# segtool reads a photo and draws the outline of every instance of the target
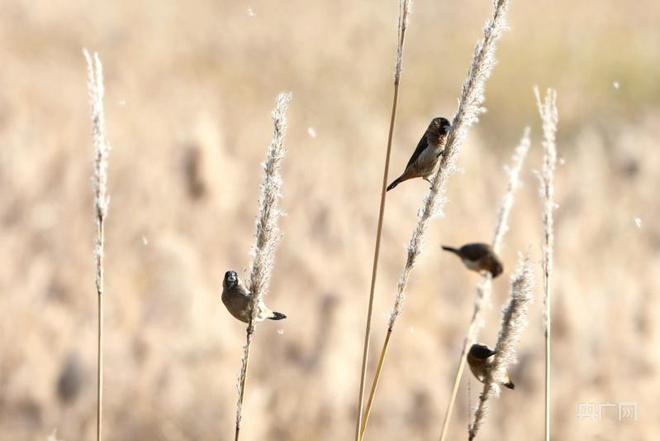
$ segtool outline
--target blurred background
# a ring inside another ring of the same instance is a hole
[[[0,0],[0,370],[0,440],[44,440],[55,431],[58,440],[92,439],[95,430],[96,302],[94,285],[91,128],[82,48],[99,51],[105,70],[107,132],[111,145],[106,256],[105,440],[232,440],[237,378],[245,327],[227,314],[219,298],[222,274],[230,268],[242,272],[248,267],[262,163],[271,135],[270,113],[277,92],[292,90],[284,176],[282,239],[268,302],[289,319],[259,325],[253,350],[242,434],[244,440],[339,440],[353,437],[363,333],[392,88],[398,2],[224,0],[99,2]],[[543,0],[514,3],[486,95],[488,111],[470,133],[459,159],[459,172],[449,180],[445,217],[434,220],[410,283],[404,313],[398,321],[366,438],[374,440],[437,440],[479,279],[439,246],[491,240],[498,204],[507,183],[504,168],[525,126],[531,125],[533,142],[503,248],[505,275],[495,281],[493,302],[480,341],[493,346],[517,253],[528,251],[539,269],[542,236],[540,202],[534,170],[540,169],[540,125],[532,94],[533,85],[558,88],[560,119],[555,262],[552,409],[554,439],[657,440],[660,433],[659,319],[660,209],[658,205],[660,117],[660,3],[650,0],[636,2]],[[486,0],[416,0],[409,28],[390,176],[400,173],[432,116],[452,116],[472,52],[492,5]],[[535,297],[512,376],[517,387],[493,402],[481,439],[527,440],[543,433],[543,331],[540,271]],[[427,185],[421,180],[404,183],[388,196],[377,290],[370,370],[380,347],[405,252]],[[469,415],[481,387],[467,374],[460,390],[449,438],[464,439]],[[607,406],[600,420],[578,415],[582,403]],[[623,403],[635,403],[636,418],[619,418],[615,409]]]

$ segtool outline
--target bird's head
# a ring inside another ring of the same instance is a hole
[[[474,358],[480,360],[484,360],[497,353],[497,351],[491,350],[485,345],[477,344],[473,344],[469,351],[469,355]]]
[[[500,275],[503,271],[503,267],[502,263],[498,260],[493,261],[492,276],[494,278]]]
[[[451,123],[446,118],[442,117],[437,117],[432,120],[429,129],[436,133],[440,136],[443,136],[448,134],[451,127]]]
[[[236,272],[234,271],[227,271],[225,274],[223,282],[223,287],[226,288],[231,288],[235,287],[238,283],[238,276]]]

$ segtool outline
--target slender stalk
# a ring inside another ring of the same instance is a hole
[[[544,432],[546,441],[550,441],[550,378],[551,372],[550,368],[551,362],[551,347],[550,343],[551,327],[550,323],[547,323],[544,335],[545,339],[545,367],[544,372],[545,376],[544,387]],[[547,301],[545,313],[549,318],[551,313],[549,303]],[[549,279],[548,274],[544,270],[544,279],[548,280]],[[547,283],[544,281],[544,285]]]
[[[381,190],[380,203],[372,270],[364,340],[360,376],[360,382],[356,428],[356,441],[361,439],[363,431],[363,404],[371,329],[375,291],[375,286],[377,277],[382,231],[386,200],[386,190],[388,179],[392,143],[397,111],[400,79],[402,68],[403,51],[407,26],[408,15],[410,10],[411,0],[400,0],[397,51],[394,76],[394,87],[385,161]],[[366,417],[368,418],[368,411]]]
[[[544,432],[546,441],[550,441],[550,384],[551,368],[550,370],[551,362],[551,343],[550,339],[551,331],[551,325],[549,319],[546,324],[544,333],[545,343],[545,367],[544,372],[545,376],[544,381]],[[549,273],[544,270],[544,294],[545,295],[547,289],[549,289]],[[549,318],[551,313],[550,306],[550,301],[545,301],[545,315]],[[545,288],[546,284],[548,288]]]
[[[98,306],[97,311],[97,441],[102,440],[102,421],[103,385],[103,319],[104,315],[103,308],[103,297],[102,293],[103,287],[103,257],[101,255],[97,262],[97,271],[100,271],[99,274],[100,287],[97,291]],[[104,241],[104,237],[103,224],[99,222],[97,234],[100,246],[103,247]]]
[[[278,95],[272,117],[274,125],[272,141],[268,149],[266,161],[264,165],[265,172],[261,186],[258,214],[256,222],[255,243],[252,249],[252,261],[248,288],[251,294],[250,317],[246,330],[246,343],[243,349],[238,387],[239,396],[236,407],[235,441],[239,440],[242,417],[242,413],[249,362],[250,350],[254,336],[256,319],[258,312],[256,305],[260,303],[267,292],[274,265],[274,256],[279,237],[278,220],[281,214],[277,204],[281,194],[282,179],[279,171],[286,152],[284,141],[287,128],[286,111],[291,98],[291,93],[282,93]]]
[[[550,388],[551,366],[551,283],[553,265],[554,227],[553,211],[555,207],[554,196],[554,173],[557,159],[556,144],[556,136],[558,121],[558,112],[556,104],[556,91],[548,89],[544,100],[542,102],[538,88],[534,89],[538,108],[543,124],[543,145],[544,151],[542,172],[540,177],[541,191],[543,202],[543,215],[544,235],[543,258],[542,263],[544,279],[544,316],[545,330],[544,334],[545,348],[544,414],[545,440],[550,441]]]
[[[482,316],[484,307],[490,303],[490,297],[492,286],[492,280],[490,274],[484,274],[477,287],[477,293],[472,316],[462,348],[449,402],[444,418],[440,440],[444,441],[446,437],[455,402],[465,366],[467,351],[476,340],[479,332],[483,325],[483,320]],[[520,142],[515,149],[510,165],[507,169],[508,173],[508,182],[506,191],[500,205],[492,243],[494,251],[499,253],[504,236],[508,230],[508,221],[514,200],[515,192],[519,185],[520,173],[530,147],[530,128],[525,128]]]
[[[363,425],[362,425],[360,433],[360,440],[362,440],[365,432],[373,402],[382,370],[386,354],[389,346],[390,338],[392,334],[392,330],[388,329],[380,354],[379,359],[368,401],[366,409],[365,409]]]
[[[463,347],[461,352],[459,365],[456,372],[452,389],[451,396],[448,407],[445,413],[440,440],[444,441],[448,430],[449,425],[448,423],[452,415],[455,402],[465,366],[466,362],[467,349],[468,345],[468,341],[467,337],[464,341]]]
[[[485,84],[491,73],[495,63],[496,42],[505,28],[506,14],[511,0],[499,0],[493,3],[494,9],[492,16],[484,28],[482,38],[477,42],[472,61],[468,69],[467,77],[463,84],[457,111],[452,122],[452,129],[448,135],[444,151],[430,188],[425,198],[408,246],[406,260],[397,285],[397,292],[388,325],[388,332],[392,332],[396,321],[402,310],[409,278],[417,259],[421,253],[423,240],[431,218],[440,214],[445,201],[445,187],[447,178],[455,169],[455,159],[462,146],[469,127],[476,123],[483,110]],[[374,377],[371,387],[374,395],[379,377]],[[386,345],[381,351],[380,358],[385,359]],[[371,412],[369,407],[365,413]]]
[[[245,390],[245,381],[247,374],[249,363],[250,348],[254,333],[254,328],[252,320],[251,318],[246,331],[246,342],[243,355],[240,375],[241,381],[239,389],[239,397],[237,407],[238,409],[242,409]],[[235,441],[239,440],[240,433],[241,413],[237,412],[235,427]]]
[[[95,153],[93,175],[96,231],[95,252],[96,276],[95,284],[98,302],[97,311],[97,394],[97,441],[102,440],[103,388],[103,303],[104,281],[104,225],[108,210],[109,200],[107,193],[107,178],[108,158],[110,147],[106,139],[103,106],[104,89],[102,65],[97,53],[90,55],[87,50],[82,50],[87,63],[89,96],[91,108],[93,145]]]

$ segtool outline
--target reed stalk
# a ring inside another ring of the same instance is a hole
[[[94,194],[96,234],[95,247],[95,283],[97,298],[97,405],[96,409],[97,425],[96,435],[97,441],[102,441],[103,413],[103,315],[104,271],[104,229],[108,211],[109,199],[107,189],[107,174],[110,146],[106,139],[103,103],[104,91],[102,64],[97,53],[90,54],[85,48],[83,52],[87,65],[89,98],[91,107],[92,129],[92,134],[94,150],[93,177],[93,190]]]
[[[394,75],[394,88],[391,111],[381,191],[379,211],[373,260],[366,322],[360,376],[360,381],[355,441],[360,441],[363,431],[363,409],[364,393],[370,341],[374,299],[375,295],[375,287],[377,276],[383,223],[386,201],[386,189],[388,180],[391,150],[397,111],[400,81],[402,69],[405,38],[412,0],[400,0],[399,9],[397,45]],[[364,416],[365,422],[369,417],[368,412]]]
[[[554,174],[557,160],[556,135],[558,124],[558,112],[556,104],[556,91],[548,89],[542,102],[538,88],[534,89],[538,110],[542,120],[543,132],[543,164],[540,179],[541,194],[543,201],[543,216],[544,238],[542,268],[544,284],[545,365],[544,386],[544,426],[545,440],[550,441],[550,388],[551,366],[551,284],[553,265],[554,231],[554,223],[553,212],[556,205],[554,199]]]
[[[264,176],[262,180],[255,234],[255,243],[252,249],[252,260],[248,288],[251,294],[251,315],[246,330],[246,342],[243,348],[238,384],[239,395],[236,408],[235,441],[239,440],[251,345],[254,337],[256,319],[258,312],[257,304],[261,301],[267,292],[275,261],[275,251],[280,238],[278,220],[282,213],[278,206],[278,202],[281,196],[282,179],[280,173],[280,167],[286,153],[284,142],[287,126],[286,112],[291,98],[291,93],[280,93],[277,98],[275,107],[272,114],[274,126],[272,140],[268,149],[266,161],[264,165]]]

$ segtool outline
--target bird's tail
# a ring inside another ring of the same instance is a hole
[[[284,314],[279,312],[274,312],[272,313],[273,315],[269,317],[268,318],[268,319],[273,320],[281,320],[286,318],[288,317]]]
[[[458,249],[448,246],[444,246],[443,244],[442,248],[443,250],[454,253],[455,254],[460,256],[460,252]]]
[[[514,383],[510,380],[508,382],[503,384],[506,387],[512,390],[516,388],[515,387]]]
[[[402,175],[396,179],[387,187],[386,191],[389,191],[393,189],[399,184],[405,180]]]

